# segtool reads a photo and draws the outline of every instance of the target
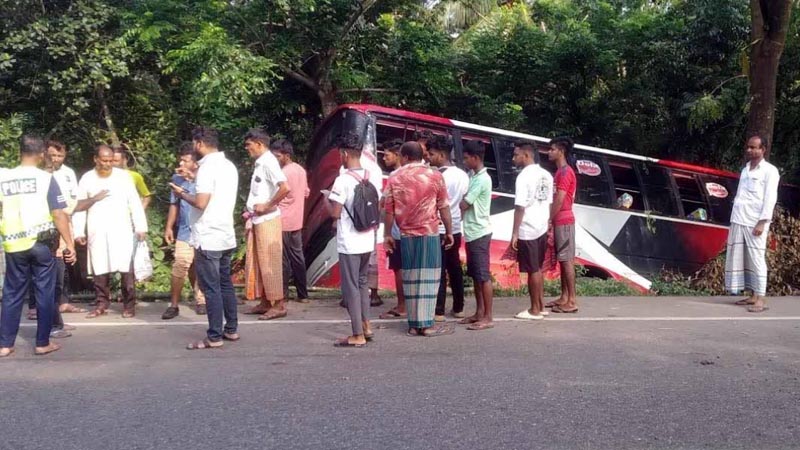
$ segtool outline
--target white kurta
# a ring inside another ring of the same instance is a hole
[[[110,191],[108,197],[94,204],[88,211],[74,214],[73,223],[75,238],[86,237],[88,244],[89,273],[100,275],[109,273],[130,271],[136,241],[134,232],[147,232],[146,217],[140,200],[130,175],[125,171],[114,168],[110,176],[102,179],[94,169],[82,176],[78,186],[78,200],[86,199],[104,190]]]

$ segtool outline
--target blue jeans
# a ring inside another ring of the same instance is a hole
[[[233,250],[215,251],[205,250],[198,248],[195,253],[195,265],[196,275],[202,291],[206,298],[206,303],[209,326],[207,333],[208,341],[217,342],[222,340],[223,332],[223,315],[225,320],[224,332],[229,334],[236,333],[238,328],[237,307],[237,301],[231,277],[231,257]]]
[[[3,306],[0,316],[0,347],[13,347],[19,328],[23,306],[26,302],[31,281],[33,282],[38,317],[37,322],[36,347],[44,347],[49,345],[49,337],[53,323],[53,317],[56,307],[55,297],[56,271],[56,265],[55,258],[48,247],[37,242],[31,249],[25,251],[5,254],[6,260],[6,270],[2,302]]]

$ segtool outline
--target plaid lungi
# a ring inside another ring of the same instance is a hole
[[[768,224],[761,236],[752,235],[754,227],[749,227],[737,224],[731,224],[728,235],[725,270],[725,286],[727,291],[732,294],[739,294],[745,289],[751,290],[755,295],[762,296],[766,295],[767,277],[766,251],[768,230]]]
[[[434,326],[434,314],[437,295],[441,278],[441,243],[439,235],[430,236],[403,236],[401,250],[402,260],[402,271],[403,287],[406,300],[408,323],[410,328],[426,328]]]
[[[263,299],[270,301],[280,300],[284,298],[283,288],[282,245],[282,225],[280,217],[252,226],[247,233],[247,240],[245,274],[246,284],[245,295],[248,300]]]

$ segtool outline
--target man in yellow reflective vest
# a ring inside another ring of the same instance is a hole
[[[35,354],[44,355],[58,350],[60,346],[49,341],[56,306],[55,297],[56,270],[54,253],[58,247],[60,236],[67,244],[63,259],[70,264],[75,261],[75,254],[68,216],[64,210],[67,206],[58,184],[51,174],[38,168],[44,159],[45,145],[41,139],[29,136],[23,136],[20,148],[20,166],[0,173],[0,201],[2,205],[2,221],[0,227],[6,259],[6,270],[0,317],[0,357],[7,357],[14,353],[14,345],[19,327],[23,305],[28,294],[29,284],[33,282],[38,312]]]

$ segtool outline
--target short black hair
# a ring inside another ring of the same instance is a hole
[[[527,152],[532,155],[535,155],[537,146],[533,143],[529,141],[517,141],[514,145],[515,148],[519,148]]]
[[[263,129],[259,128],[251,128],[246,134],[244,138],[245,141],[251,141],[260,143],[266,147],[270,146],[271,137]]]
[[[269,146],[269,150],[276,152],[289,155],[294,155],[293,147],[292,143],[287,139],[278,139],[271,142]]]
[[[423,140],[427,141],[431,140],[434,136],[433,132],[429,130],[419,130],[414,132],[413,137],[415,141]]]
[[[466,142],[464,146],[463,151],[464,155],[469,155],[478,157],[483,161],[485,154],[485,146],[483,142],[475,140],[471,140]]]
[[[50,149],[48,148],[52,147],[56,149],[60,152],[62,152],[66,153],[67,149],[66,145],[59,141],[55,140],[48,140],[45,144],[45,149]]]
[[[360,137],[356,133],[352,132],[346,132],[341,134],[336,138],[335,143],[336,147],[343,151],[358,151],[358,155],[361,153],[362,145]]]
[[[179,155],[181,156],[188,155],[192,155],[196,160],[196,155],[193,142],[189,141],[184,141],[186,142],[182,142],[179,148]]]
[[[434,135],[427,143],[427,147],[429,151],[437,151],[442,153],[449,157],[453,147],[452,140],[448,136],[442,135]]]
[[[110,145],[104,144],[99,144],[95,147],[94,156],[98,157],[102,151],[106,150],[112,153],[113,156],[114,150]]]
[[[423,153],[423,148],[418,142],[414,141],[410,141],[403,144],[400,150],[401,156],[407,157],[411,161],[418,161],[422,159]]]
[[[192,130],[191,135],[192,140],[195,141],[200,142],[209,147],[214,148],[218,148],[219,144],[219,134],[216,129],[209,127],[201,126],[197,126]]]
[[[23,135],[20,141],[20,154],[24,156],[33,156],[44,153],[46,149],[44,142],[41,137],[30,135]]]
[[[764,149],[765,153],[768,151],[768,139],[764,137],[763,137],[759,134],[753,134],[748,140],[753,138],[757,138],[760,140],[761,146]]]
[[[565,157],[569,157],[571,154],[573,149],[574,143],[572,139],[568,137],[564,136],[560,136],[555,138],[550,141],[549,145],[552,147],[556,147],[564,153]]]
[[[126,162],[126,166],[133,167],[134,163],[131,152],[129,146],[125,143],[122,142],[117,145],[111,147],[114,153],[119,153],[125,158]]]
[[[382,150],[385,152],[400,153],[400,149],[404,143],[402,139],[397,138],[384,142],[382,145]]]

